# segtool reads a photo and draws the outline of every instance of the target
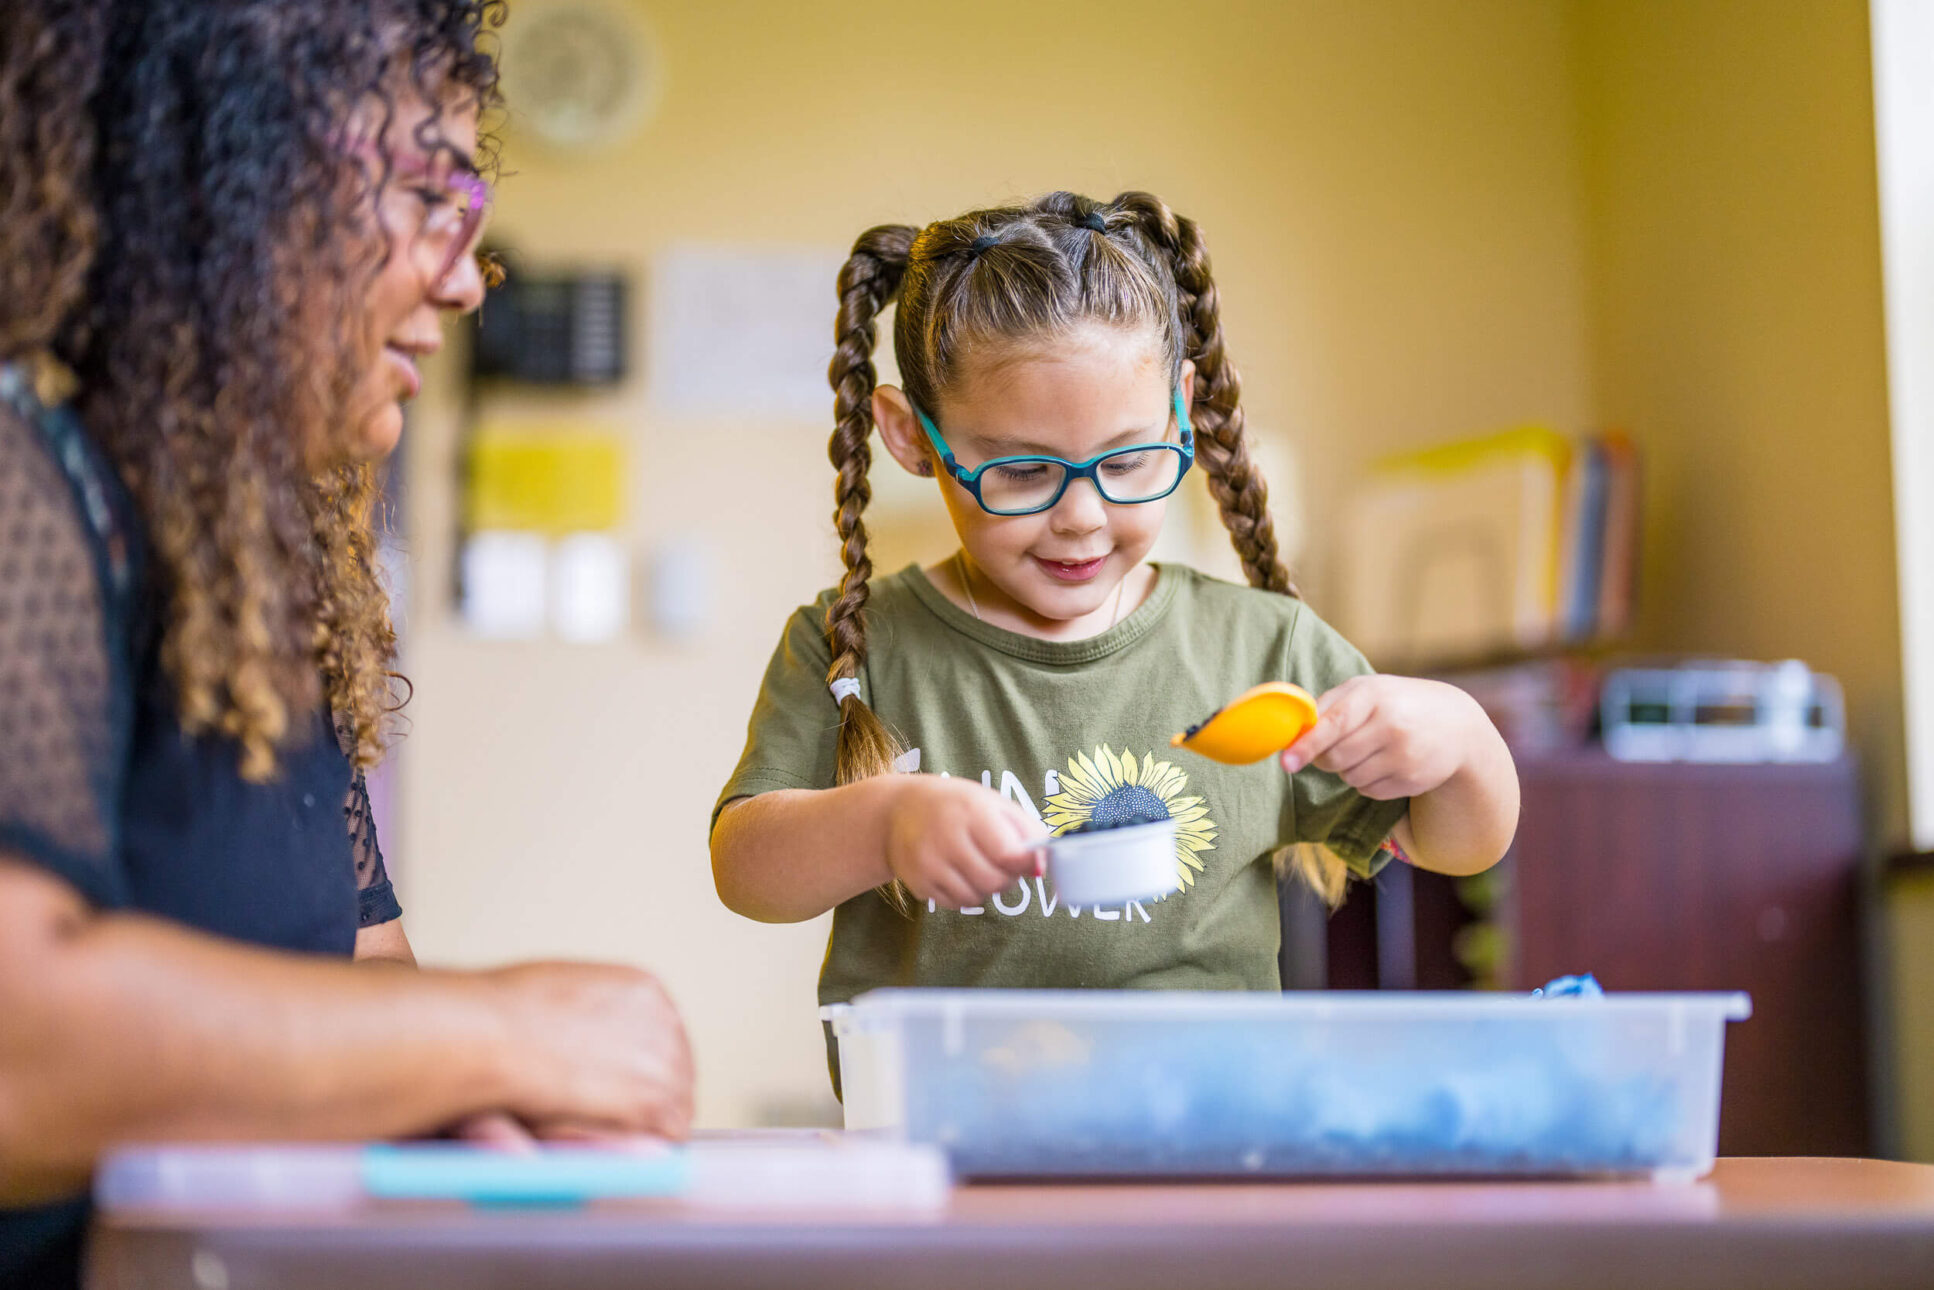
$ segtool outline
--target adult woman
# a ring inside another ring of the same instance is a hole
[[[478,117],[494,100],[495,68],[477,43],[496,6],[476,0],[126,0],[21,0],[0,16],[0,1207],[0,1283],[72,1282],[82,1212],[72,1200],[102,1147],[122,1139],[367,1137],[427,1133],[461,1124],[521,1125],[541,1135],[686,1131],[691,1062],[678,1018],[654,980],[628,969],[539,964],[490,974],[419,973],[347,961],[410,959],[370,822],[361,773],[382,755],[393,637],[371,555],[372,464],[393,447],[441,315],[475,309],[484,290],[473,252],[487,194],[477,174]]]

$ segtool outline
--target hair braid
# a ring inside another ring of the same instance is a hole
[[[1301,598],[1281,559],[1267,502],[1267,485],[1250,451],[1240,399],[1240,377],[1225,348],[1218,297],[1204,240],[1194,221],[1175,215],[1160,199],[1146,193],[1124,193],[1112,205],[1133,212],[1147,240],[1168,257],[1176,286],[1183,355],[1195,363],[1196,379],[1191,419],[1211,491],[1251,586]],[[1292,873],[1334,909],[1343,902],[1350,875],[1345,863],[1325,846],[1302,844],[1281,848],[1274,857],[1279,872]]]
[[[871,495],[868,473],[871,463],[872,399],[877,377],[873,361],[877,317],[899,288],[917,230],[905,225],[884,225],[861,234],[839,275],[835,354],[828,371],[835,394],[835,427],[827,452],[836,471],[834,519],[846,572],[825,623],[832,655],[827,681],[857,678],[867,655],[867,629],[864,615],[872,569],[862,515]],[[841,724],[837,750],[837,779],[842,785],[890,772],[900,750],[893,736],[861,697],[849,694],[840,700]]]
[[[1300,593],[1280,558],[1264,480],[1251,452],[1240,402],[1241,379],[1224,346],[1218,295],[1204,239],[1194,221],[1178,216],[1152,194],[1133,192],[1120,195],[1112,206],[1134,213],[1148,242],[1168,257],[1177,288],[1183,356],[1193,361],[1197,377],[1190,415],[1210,488],[1251,586],[1299,597]]]

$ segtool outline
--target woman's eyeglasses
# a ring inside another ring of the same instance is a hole
[[[1043,454],[994,458],[971,470],[961,466],[933,421],[916,405],[916,415],[949,474],[970,492],[983,510],[996,516],[1021,516],[1053,509],[1075,479],[1089,479],[1106,502],[1125,505],[1158,501],[1174,491],[1194,459],[1193,434],[1180,388],[1173,393],[1174,422],[1179,429],[1180,443],[1145,443],[1114,449],[1079,463]]]
[[[445,281],[464,256],[475,251],[490,204],[489,185],[473,171],[452,171],[438,186],[414,180],[426,207],[426,215],[419,235],[427,251],[436,257],[440,267],[432,281],[438,283]]]
[[[491,202],[491,187],[476,171],[461,163],[439,177],[421,160],[394,160],[371,140],[360,140],[348,147],[349,154],[374,161],[383,183],[414,196],[425,211],[415,240],[439,265],[431,282],[443,284],[466,254],[475,253]],[[488,286],[501,279],[501,270],[479,261]]]

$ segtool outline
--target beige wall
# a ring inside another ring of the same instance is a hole
[[[1295,506],[1320,601],[1326,524],[1342,485],[1371,454],[1529,418],[1582,427],[1591,412],[1583,249],[1565,8],[1538,0],[1362,0],[1200,4],[1183,20],[1169,3],[921,5],[792,3],[641,4],[661,41],[669,79],[659,114],[619,152],[587,160],[559,160],[510,132],[497,229],[537,261],[620,261],[644,273],[654,252],[675,240],[841,247],[872,222],[933,219],[978,204],[1069,186],[1105,196],[1130,185],[1157,191],[1208,229],[1253,422],[1304,482]],[[638,472],[635,545],[682,533],[708,542],[731,575],[704,640],[676,649],[641,635],[614,646],[490,645],[468,640],[452,620],[447,595],[453,480],[450,419],[427,405],[414,428],[410,524],[417,589],[407,664],[418,689],[402,763],[402,825],[394,852],[413,935],[426,959],[472,963],[536,954],[605,956],[657,966],[686,1005],[700,1054],[702,1121],[733,1124],[825,1102],[813,993],[823,927],[762,928],[725,913],[712,892],[705,847],[707,809],[736,756],[756,682],[786,612],[835,576],[824,423],[696,427],[663,419],[638,381],[613,395],[529,404],[527,410],[622,419],[653,470]]]

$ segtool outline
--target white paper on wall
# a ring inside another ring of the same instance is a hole
[[[701,539],[690,535],[665,539],[650,555],[648,568],[647,613],[650,626],[663,637],[689,641],[701,635],[713,616],[719,574],[711,546]]]
[[[837,275],[845,257],[840,252],[813,248],[778,248],[688,244],[671,247],[656,259],[651,276],[651,306],[647,361],[652,399],[661,411],[680,416],[726,419],[756,417],[832,423],[832,393],[826,375],[833,351]]]
[[[548,544],[543,535],[508,531],[478,531],[466,540],[461,557],[464,620],[472,632],[486,639],[534,639],[545,633]]]
[[[623,635],[629,619],[629,560],[619,540],[602,533],[579,533],[560,538],[552,548],[550,572],[551,626],[560,640],[578,643],[608,641]]]

